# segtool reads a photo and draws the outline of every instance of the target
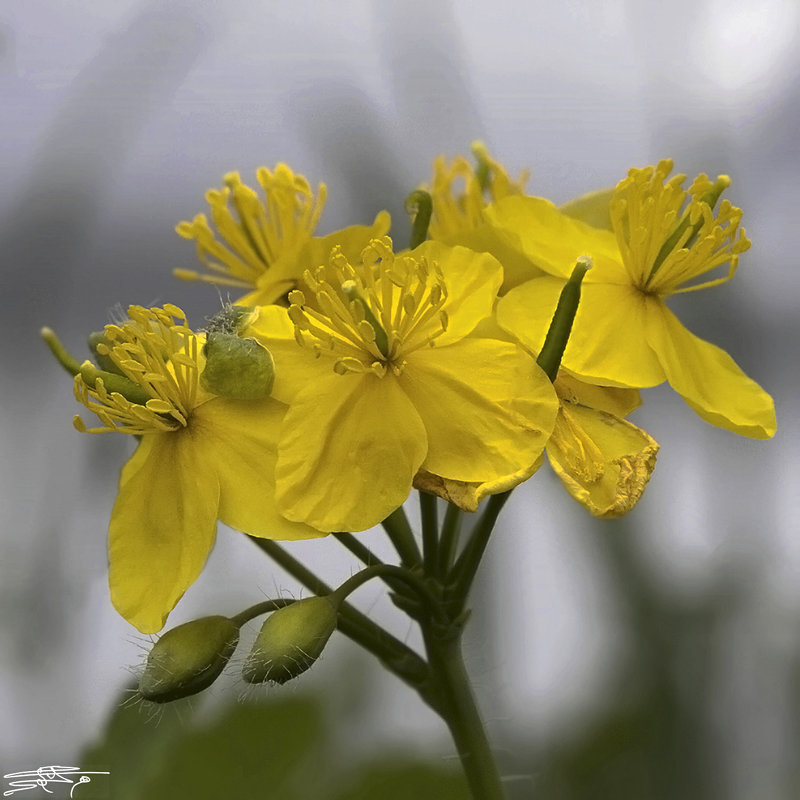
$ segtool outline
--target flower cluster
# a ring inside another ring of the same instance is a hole
[[[93,338],[94,362],[77,363],[46,330],[51,349],[74,376],[75,396],[101,423],[90,429],[77,417],[79,431],[133,433],[139,443],[123,470],[108,532],[112,600],[121,614],[143,632],[155,632],[201,571],[214,541],[217,520],[257,538],[294,539],[365,530],[390,517],[416,488],[473,512],[486,496],[508,491],[531,477],[546,459],[569,493],[596,517],[626,514],[640,500],[655,466],[659,444],[626,418],[640,403],[639,389],[668,382],[705,421],[748,437],[769,438],[776,428],[773,401],[724,351],[688,332],[667,305],[670,294],[709,288],[733,277],[740,255],[751,245],[740,224],[742,212],[720,197],[730,180],[699,175],[687,190],[669,161],[629,172],[613,191],[602,191],[561,208],[525,192],[526,175],[516,181],[478,145],[474,168],[466,158],[436,160],[428,194],[433,210],[425,242],[403,251],[389,238],[390,216],[382,211],[372,223],[315,236],[327,194],[283,164],[257,172],[261,195],[232,173],[206,196],[211,211],[177,225],[178,234],[194,241],[205,272],[175,270],[178,277],[239,288],[242,295],[204,330],[192,330],[178,307],[130,307],[126,317]]]

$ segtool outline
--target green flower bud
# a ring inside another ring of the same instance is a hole
[[[304,599],[273,612],[264,623],[243,668],[243,679],[249,683],[260,683],[268,680],[282,684],[298,676],[309,668],[318,658],[336,627],[339,603],[329,597],[322,596]]]
[[[271,392],[274,381],[274,361],[269,351],[254,339],[241,339],[235,333],[209,332],[204,350],[206,365],[200,377],[200,384],[203,389],[226,398],[244,400],[252,400],[266,398]]]
[[[198,693],[212,684],[222,671],[238,644],[239,632],[238,626],[229,618],[222,616],[208,616],[181,625],[168,631],[160,637],[150,652],[139,685],[139,693],[144,699],[158,703],[169,702]]]

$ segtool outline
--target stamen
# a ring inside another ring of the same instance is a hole
[[[530,173],[524,170],[515,181],[511,179],[501,164],[493,159],[482,142],[474,142],[471,149],[477,163],[475,167],[464,157],[458,156],[448,165],[443,156],[438,157],[434,162],[433,168],[434,172],[430,192],[433,202],[433,215],[429,226],[430,238],[437,240],[445,240],[475,229],[482,221],[482,212],[487,203],[496,201],[510,195],[523,194]]]
[[[668,294],[695,290],[719,284],[730,279],[735,271],[739,253],[749,249],[750,243],[739,223],[743,212],[723,200],[715,217],[713,210],[731,180],[726,176],[719,176],[713,184],[705,174],[697,176],[688,190],[681,189],[686,176],[678,175],[664,182],[672,167],[672,160],[664,160],[655,167],[629,170],[629,176],[618,185],[611,202],[611,217],[623,262],[633,282],[643,291],[655,294]],[[727,276],[684,288],[678,288],[682,284],[726,263],[730,265]]]
[[[167,305],[163,309],[132,306],[128,309],[129,321],[119,325],[106,325],[104,332],[104,341],[98,343],[96,350],[109,358],[120,374],[101,371],[88,362],[82,364],[74,382],[76,399],[96,414],[103,426],[89,429],[81,422],[75,426],[89,432],[106,432],[113,431],[137,434],[172,431],[186,426],[196,400],[198,377],[198,344],[196,335],[188,328],[184,314],[177,306]]]
[[[239,173],[231,172],[224,176],[222,190],[208,190],[206,197],[216,235],[205,214],[198,214],[190,221],[180,221],[175,230],[181,237],[195,241],[199,261],[213,274],[207,275],[184,269],[174,270],[175,277],[243,288],[256,288],[259,280],[275,261],[286,253],[297,252],[311,237],[319,221],[326,199],[326,187],[320,183],[315,197],[307,180],[284,164],[277,164],[274,173],[262,166],[256,173],[264,193],[263,201],[253,189],[242,182]]]
[[[338,247],[333,249],[327,266],[307,273],[306,284],[313,293],[313,303],[308,305],[304,293],[298,292],[290,294],[289,318],[295,326],[295,338],[304,346],[311,347],[319,354],[330,353],[335,359],[333,369],[340,374],[351,372],[370,372],[379,376],[385,375],[388,367],[397,375],[405,367],[405,357],[419,347],[431,344],[446,330],[447,318],[442,309],[448,295],[440,270],[410,256],[395,258],[390,238],[372,240],[362,253],[362,263],[352,267]]]

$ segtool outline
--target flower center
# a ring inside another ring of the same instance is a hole
[[[662,295],[707,288],[729,280],[736,270],[739,254],[751,247],[743,227],[739,227],[742,211],[723,200],[715,214],[713,210],[721,194],[731,181],[725,176],[720,176],[713,184],[704,173],[697,176],[687,191],[682,188],[686,175],[676,175],[665,182],[674,164],[668,158],[656,166],[630,170],[628,176],[618,184],[610,204],[611,219],[623,262],[633,283],[643,292]],[[726,276],[679,288],[683,284],[727,263],[729,268]]]
[[[333,369],[338,373],[370,372],[383,377],[388,367],[397,375],[404,369],[406,356],[423,346],[433,346],[436,340],[447,328],[448,317],[443,307],[447,298],[447,289],[436,261],[429,265],[426,259],[394,255],[390,237],[371,240],[362,253],[362,261],[356,266],[350,265],[339,247],[333,248],[328,265],[305,271],[303,279],[313,297],[306,299],[306,292],[297,290],[289,293],[289,316],[295,327],[295,336],[300,345],[313,349],[318,356],[325,355],[334,357]]]
[[[97,415],[104,426],[88,429],[78,415],[73,420],[79,431],[95,433],[114,431],[135,434],[174,431],[186,426],[191,411],[196,403],[199,370],[198,361],[198,338],[188,326],[183,312],[178,307],[168,304],[161,308],[129,307],[129,319],[120,325],[113,324],[105,326],[103,343],[97,343],[97,353],[109,358],[118,372],[142,388],[150,398],[143,404],[132,402],[118,392],[108,392],[100,377],[92,387],[80,374],[76,375],[74,387],[76,399]]]

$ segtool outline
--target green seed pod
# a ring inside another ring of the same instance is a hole
[[[139,693],[144,699],[158,703],[169,702],[198,693],[212,684],[222,671],[238,644],[239,632],[238,626],[229,618],[222,616],[208,616],[181,625],[168,631],[160,637],[150,652],[139,685]]]
[[[104,371],[121,375],[124,375],[117,365],[107,353],[110,348],[110,344],[103,331],[97,331],[89,334],[88,339],[88,345],[98,367]]]
[[[200,384],[203,389],[226,398],[242,400],[262,399],[270,395],[273,386],[275,370],[274,361],[269,351],[254,339],[243,339],[232,333],[208,333],[204,351],[206,358],[206,365],[200,377]]]
[[[282,684],[304,673],[319,657],[337,624],[338,603],[328,597],[310,597],[296,602],[272,613],[264,623],[243,668],[243,679],[249,683],[261,683],[267,680]]]

